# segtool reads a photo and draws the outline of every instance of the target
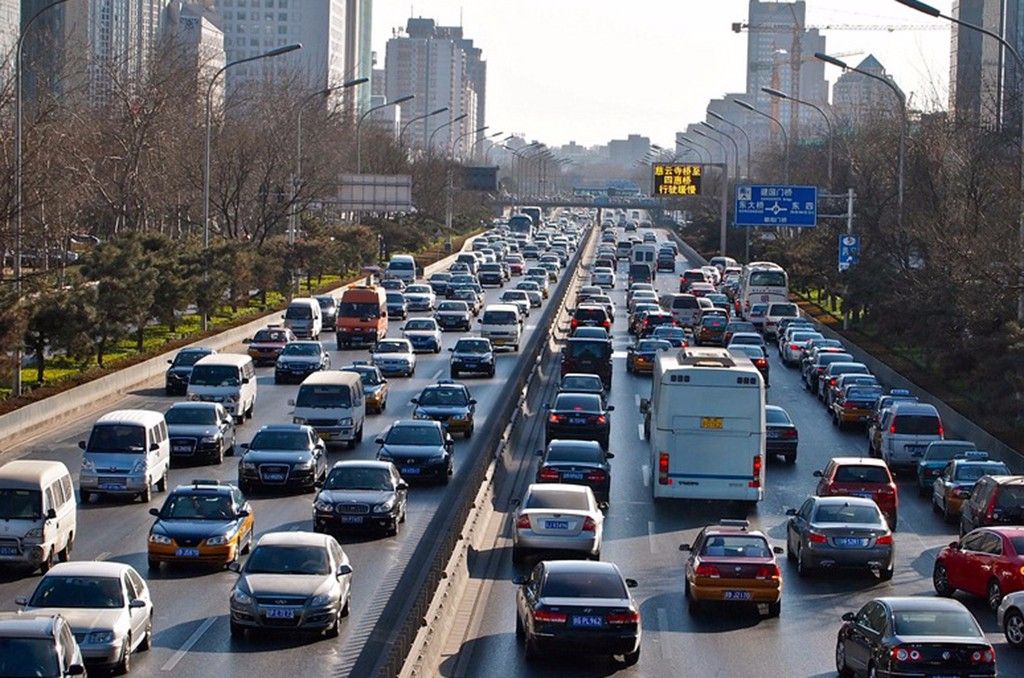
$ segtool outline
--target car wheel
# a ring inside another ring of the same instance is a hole
[[[52,547],[48,553],[44,560],[40,564],[39,569],[42,574],[46,574],[53,567],[55,558],[54,551]]]
[[[918,485],[918,494],[920,497],[924,497],[928,495],[927,494],[929,488],[921,484],[921,480],[919,478]]]
[[[532,662],[537,660],[540,655],[539,651],[534,642],[528,636],[524,634],[524,644],[525,658],[527,662]]]
[[[699,615],[702,611],[703,607],[701,601],[693,598],[688,579],[684,579],[684,596],[687,602],[688,613],[692,616]]]
[[[811,568],[805,562],[803,556],[803,548],[801,545],[797,552],[797,574],[801,577],[808,577],[811,573]]]
[[[522,621],[517,611],[516,616],[515,631],[515,635],[518,640],[523,640],[525,637],[525,629],[522,623]]]
[[[891,564],[888,568],[879,572],[879,577],[880,581],[889,581],[893,579],[894,573],[894,564]]]
[[[956,517],[951,513],[949,506],[948,501],[943,500],[942,510],[942,514],[943,518],[946,523],[953,523]]]
[[[58,554],[58,559],[62,562],[68,562],[72,551],[74,539],[74,533],[71,533],[64,547]]]
[[[933,570],[932,580],[934,589],[939,596],[948,597],[952,596],[956,589],[949,584],[948,577],[948,572],[945,566],[940,563],[936,563]]]
[[[123,646],[121,657],[117,663],[114,670],[114,675],[124,675],[130,673],[131,663],[131,647],[132,643],[130,634],[129,634]]]
[[[987,593],[987,598],[989,606],[992,611],[997,611],[1003,598],[1003,594],[998,580],[994,579],[989,582]]]
[[[451,369],[450,372],[450,379],[455,380],[459,378],[459,373],[456,369]]]
[[[787,529],[786,546],[786,557],[789,562],[796,562],[796,553],[791,544],[790,537]]]
[[[340,612],[340,616],[343,618],[347,618],[349,616],[351,607],[351,594],[349,594],[345,601],[345,603]]]
[[[492,367],[488,373],[488,377],[492,379],[495,375],[495,369]]]
[[[152,500],[153,490],[152,486],[147,479],[145,489],[139,495],[142,503],[148,503]]]
[[[471,425],[469,429],[466,430],[464,434],[464,438],[467,439],[471,438],[474,432],[475,427]]]
[[[360,425],[357,435],[355,437],[355,442],[358,444],[363,442],[364,425]],[[326,476],[326,469],[325,474]]]
[[[845,653],[845,644],[842,639],[837,639],[835,654],[836,670],[840,678],[853,678],[854,673],[847,665]]]
[[[780,616],[781,612],[781,601],[767,603],[768,612],[767,615],[770,618],[776,618]]]
[[[634,652],[628,653],[623,656],[623,662],[622,662],[624,666],[632,666],[636,665],[639,661],[640,655],[640,648],[638,647]]]
[[[931,498],[931,506],[934,513],[940,513],[941,509],[935,496],[933,491]]]
[[[139,651],[146,651],[150,650],[152,645],[153,625],[152,613],[149,619],[142,639],[139,646]]]
[[[147,565],[148,569],[151,573],[159,570],[160,565],[160,561],[153,559],[147,559]]]
[[[1019,648],[1024,647],[1024,616],[1019,609],[1013,608],[1004,616],[1004,634],[1009,645],[1015,648]]]
[[[513,545],[512,550],[512,561],[514,565],[521,565],[524,559],[524,554],[521,548]]]
[[[341,619],[341,611],[339,610],[332,622],[330,626],[325,629],[324,633],[325,637],[331,638],[335,638],[339,635]]]

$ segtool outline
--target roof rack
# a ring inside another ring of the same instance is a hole
[[[724,527],[734,527],[746,530],[750,527],[749,521],[744,519],[720,519],[717,525]]]
[[[207,485],[208,486],[218,486],[228,484],[219,480],[213,479],[194,479],[189,482],[193,486]]]

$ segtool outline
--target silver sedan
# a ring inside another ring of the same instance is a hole
[[[807,499],[799,510],[790,508],[786,513],[791,517],[787,526],[787,557],[796,562],[798,575],[805,576],[818,568],[841,568],[854,567],[874,570],[883,581],[892,579],[894,564],[893,538],[885,518],[873,499],[847,496],[821,497],[814,496]]]
[[[513,537],[513,562],[519,564],[529,553],[541,551],[578,554],[589,559],[599,560],[603,535],[603,514],[590,487],[581,485],[546,483],[530,485],[515,515],[515,529]]]

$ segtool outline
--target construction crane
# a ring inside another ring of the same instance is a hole
[[[771,78],[771,87],[776,90],[781,89],[781,84],[779,76],[779,68],[780,64],[790,62],[791,64],[792,59],[784,59],[774,58],[770,61],[760,61],[750,63],[749,70],[755,72],[771,69],[772,73]],[[774,118],[779,119],[780,100],[773,96],[770,100],[771,114]],[[850,57],[863,54],[863,51],[857,50],[852,51],[839,52],[832,55],[839,58]],[[800,64],[815,60],[814,56],[805,56],[800,59]],[[788,53],[783,50],[778,50],[775,56],[779,56]],[[798,96],[795,92],[793,96]]]
[[[807,25],[799,26],[800,30],[829,30],[878,31],[891,32],[907,30],[914,31],[924,31],[949,30],[949,25],[944,23],[935,24],[833,24]],[[744,22],[733,22],[732,31],[736,33],[752,29],[757,30],[780,31],[791,30],[797,27],[793,24],[751,24]]]

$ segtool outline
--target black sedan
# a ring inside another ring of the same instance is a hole
[[[516,638],[524,643],[526,659],[531,662],[558,650],[620,656],[626,666],[634,665],[639,661],[641,644],[641,625],[640,610],[628,590],[637,586],[637,581],[624,578],[614,563],[563,560],[559,561],[543,561],[535,566],[529,576],[516,577],[513,581],[517,586],[516,601]]]
[[[431,420],[398,420],[389,427],[386,432],[375,441],[380,447],[377,454],[377,460],[394,463],[405,480],[435,480],[447,485],[453,472],[454,441],[440,422]]]
[[[599,395],[572,393],[562,393],[557,395],[554,404],[549,406],[545,435],[545,445],[556,439],[596,440],[607,450],[610,434],[610,413],[615,407],[610,405],[606,407]]]
[[[555,440],[550,442],[546,450],[537,450],[536,454],[541,458],[536,477],[537,483],[557,483],[583,485],[590,487],[597,501],[602,504],[607,504],[610,498],[611,470],[609,460],[615,457],[613,453],[604,451],[599,444],[593,441],[565,440]]]
[[[772,405],[765,405],[766,421],[766,452],[770,455],[777,455],[785,459],[786,463],[795,463],[797,456],[797,450],[799,438],[798,429],[786,410],[778,406]]]
[[[839,676],[997,676],[995,651],[987,642],[977,622],[968,610],[957,600],[928,597],[881,597],[868,602],[856,613],[848,612],[843,615],[843,625],[839,630],[835,652],[836,668]]]
[[[397,534],[400,524],[405,522],[407,507],[407,483],[403,480],[393,463],[367,460],[337,462],[331,469],[328,476],[313,502],[313,529],[317,532],[331,532],[372,529],[383,531],[390,535]]]
[[[257,488],[270,489],[301,489],[305,491],[313,491],[318,481],[323,479],[327,473],[326,450],[324,442],[317,436],[312,428],[306,425],[278,424],[264,426],[257,432],[250,443],[245,443],[240,446],[246,450],[239,461],[238,472],[238,487],[247,495]]]
[[[234,455],[236,429],[233,417],[219,403],[191,402],[174,403],[165,413],[172,463],[222,463],[225,455]]]
[[[275,364],[274,383],[300,382],[311,373],[322,370],[330,369],[330,356],[319,341],[313,340],[289,342],[282,350]]]
[[[193,365],[202,358],[217,352],[212,348],[194,347],[181,349],[175,356],[173,360],[168,360],[169,367],[165,375],[165,395],[169,396],[186,394]]]

